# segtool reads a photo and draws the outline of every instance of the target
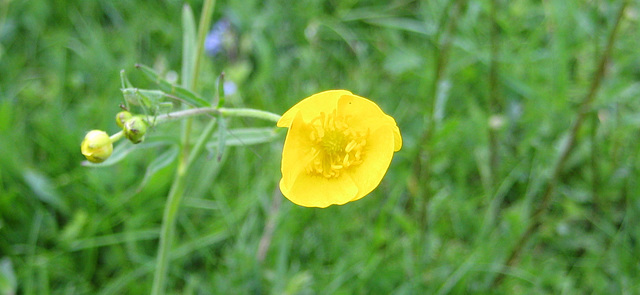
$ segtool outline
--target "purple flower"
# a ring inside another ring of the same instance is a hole
[[[230,26],[230,21],[223,19],[214,24],[212,28],[206,37],[205,41],[204,46],[206,53],[210,56],[214,56],[218,54],[223,48],[223,42],[225,33],[229,30]]]
[[[237,85],[232,81],[225,81],[223,85],[223,87],[225,95],[232,95],[236,93],[237,91]]]

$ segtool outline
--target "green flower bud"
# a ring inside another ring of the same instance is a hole
[[[125,122],[132,118],[132,114],[130,112],[126,111],[120,111],[116,116],[116,122],[118,126],[122,129],[124,129],[124,126]]]
[[[136,144],[142,142],[144,138],[145,134],[147,130],[148,124],[144,118],[140,116],[134,116],[125,122],[124,127],[124,131],[125,137],[127,137],[132,143]]]
[[[85,138],[81,144],[81,152],[90,162],[97,163],[103,162],[105,160],[112,154],[113,149],[113,145],[109,136],[106,132],[99,130],[92,130],[86,134]]]

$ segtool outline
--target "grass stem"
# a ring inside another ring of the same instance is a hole
[[[543,218],[547,211],[553,198],[556,187],[560,181],[562,171],[569,156],[576,146],[576,138],[581,127],[591,109],[594,100],[597,92],[605,75],[606,66],[610,56],[620,23],[627,5],[629,1],[624,1],[619,10],[612,30],[607,40],[605,50],[600,58],[597,69],[593,77],[589,90],[578,107],[576,119],[570,129],[566,142],[562,147],[560,154],[554,166],[551,178],[547,183],[544,190],[542,199],[538,206],[533,213],[532,219],[527,228],[521,236],[510,253],[506,262],[502,269],[494,279],[492,284],[495,288],[500,285],[504,279],[507,269],[515,265],[518,258],[524,249],[529,240],[542,224]]]
[[[496,13],[497,7],[497,0],[491,0],[490,15],[491,28],[490,29],[490,52],[489,75],[489,116],[490,118],[499,114],[501,110],[501,101],[498,87],[499,35]],[[488,132],[489,138],[489,160],[490,188],[492,192],[495,190],[495,180],[497,177],[499,161],[498,140],[497,127],[489,126]]]
[[[436,97],[447,66],[451,44],[452,34],[456,27],[458,18],[464,4],[464,0],[459,0],[451,4],[451,6],[446,8],[447,14],[451,16],[449,20],[445,15],[441,20],[439,28],[442,28],[435,37],[434,59],[436,60],[436,64],[433,70],[432,85],[426,99],[427,101],[427,116],[426,127],[418,143],[413,166],[413,171],[410,181],[411,194],[414,195],[412,199],[416,199],[418,215],[421,224],[426,224],[426,209],[428,202],[432,194],[430,187],[431,177],[431,161],[432,154],[430,145],[435,126],[435,120],[434,116],[435,110]]]

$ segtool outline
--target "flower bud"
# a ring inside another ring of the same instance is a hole
[[[139,116],[134,116],[125,122],[124,127],[124,131],[125,137],[127,137],[132,143],[136,144],[142,142],[146,133],[148,125],[146,121],[143,117]]]
[[[109,136],[106,132],[99,130],[92,130],[86,134],[85,138],[81,144],[81,152],[90,162],[97,163],[103,162],[105,160],[112,154],[113,149],[113,145]]]
[[[124,126],[125,122],[132,118],[132,114],[130,112],[126,111],[120,111],[116,116],[116,122],[119,127],[123,129],[124,129]]]

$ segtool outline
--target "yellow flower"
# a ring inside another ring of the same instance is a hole
[[[282,159],[280,188],[284,196],[294,203],[306,207],[325,207],[335,204],[341,205],[364,197],[377,187],[388,169],[394,152],[400,150],[402,143],[400,132],[394,119],[385,114],[374,102],[345,90],[329,90],[311,96],[301,101],[285,112],[276,126],[289,128],[284,145]]]
[[[81,152],[90,162],[97,163],[103,162],[105,160],[112,154],[113,149],[113,145],[111,140],[109,136],[106,132],[99,130],[93,130],[88,132],[85,137],[81,144]]]

